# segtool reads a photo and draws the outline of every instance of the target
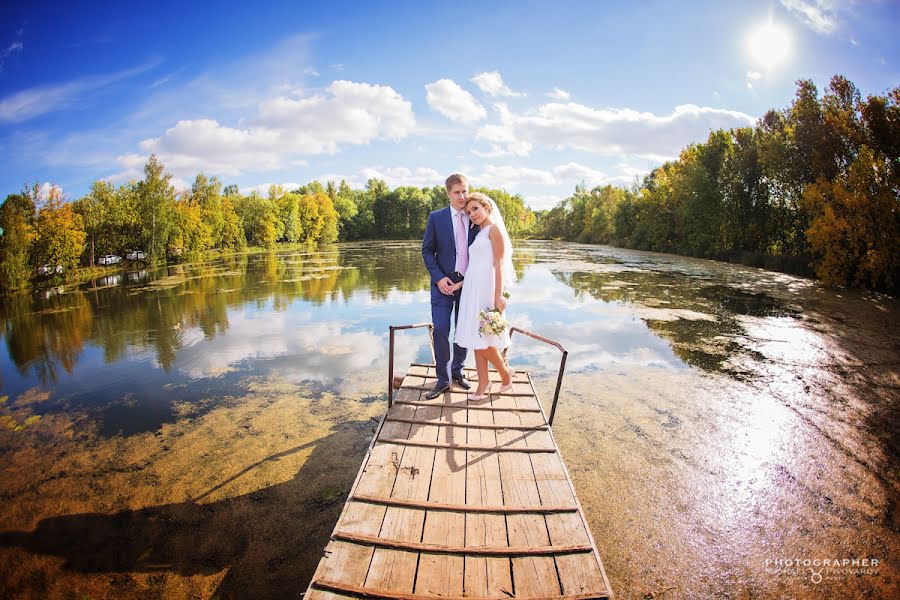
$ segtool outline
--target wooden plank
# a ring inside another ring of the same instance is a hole
[[[365,582],[374,549],[339,541],[331,541],[327,546],[312,580],[329,579],[360,586]],[[350,494],[389,495],[395,480],[403,449],[398,457],[396,448],[374,446],[368,451]],[[386,510],[385,506],[346,503],[335,529],[363,535],[373,535],[378,533]],[[401,423],[382,423],[378,433],[386,430],[389,435],[406,437],[412,425]],[[331,592],[310,588],[306,600],[336,600],[341,597]],[[397,407],[397,414],[415,414],[414,407]]]
[[[502,377],[496,372],[492,371],[489,375],[489,380],[494,383],[495,387],[499,386]],[[512,378],[513,383],[520,383],[525,384],[529,381],[523,376],[517,375]],[[437,380],[437,375],[430,375],[426,377],[426,385],[433,385]]]
[[[428,501],[439,503],[456,504],[465,502],[465,451],[452,448],[459,442],[466,443],[466,430],[457,427],[441,426],[437,439],[452,447],[436,449]],[[414,593],[446,596],[462,596],[464,557],[424,552],[420,555]],[[422,539],[423,545],[433,546],[442,545],[464,547],[465,514],[429,510],[426,514]],[[468,421],[465,409],[446,407],[441,408],[440,422],[464,424]]]
[[[569,555],[556,557],[557,568],[563,593],[595,593],[602,590],[598,589],[598,583],[603,581],[599,565],[593,553],[585,555]],[[558,454],[533,455],[532,463],[542,503],[575,502],[575,497],[562,467],[560,458]],[[551,543],[555,544],[568,543],[592,545],[579,514],[578,513],[545,515]]]
[[[335,591],[371,600],[510,600],[509,596],[505,595],[484,597],[474,596],[458,596],[460,597],[417,594],[404,594],[393,592],[389,590],[376,589],[350,585],[324,580],[313,583],[317,587]],[[608,596],[599,596],[591,594],[572,594],[570,595],[552,596],[529,598],[520,600],[590,600],[608,598]]]
[[[332,535],[332,539],[383,548],[387,548],[427,553],[444,554],[499,556],[543,556],[576,553],[593,553],[593,547],[588,544],[578,544],[535,546],[513,546],[479,547],[418,542],[385,538],[381,536],[372,536],[357,534],[351,534],[336,530]],[[460,563],[458,572],[462,573],[462,564]],[[462,539],[462,531],[458,537]]]
[[[354,597],[393,600],[483,600],[532,599],[583,600],[611,597],[608,580],[582,510],[528,373],[524,381],[517,375],[510,393],[488,395],[483,401],[469,401],[457,389],[427,403],[416,386],[428,389],[428,379],[435,379],[433,366],[412,366],[388,415],[381,421],[321,562],[307,593],[307,600],[334,600]]]
[[[389,422],[400,422],[414,424],[429,424],[443,426],[451,426],[462,428],[492,429],[531,430],[547,430],[547,425],[530,426],[483,424],[449,423],[444,419],[437,421],[432,421],[394,417],[389,416],[386,420]],[[448,411],[447,404],[441,407]]]
[[[580,509],[575,505],[569,505],[515,506],[493,505],[478,506],[467,504],[451,504],[429,501],[423,502],[402,500],[386,497],[372,496],[361,494],[357,494],[348,498],[348,502],[366,502],[391,506],[401,506],[426,509],[430,511],[440,511],[498,514],[517,513],[531,513],[542,514],[572,512],[576,512]],[[483,453],[473,453],[473,460]]]
[[[503,497],[498,454],[494,452],[467,451],[466,488],[466,504],[474,508],[503,505]],[[510,559],[467,555],[465,559],[465,591],[467,595],[487,597],[510,597],[513,591]],[[508,545],[505,516],[470,512],[465,521],[465,542],[467,547],[486,547]],[[496,430],[473,429],[467,432],[468,444],[496,448]],[[480,410],[469,410],[469,423],[494,424],[493,413]]]
[[[488,405],[482,406],[469,404],[466,408],[471,411],[471,410],[494,411],[525,412],[540,413],[542,409],[538,408],[521,409],[514,407],[499,408]],[[395,401],[395,404],[403,404],[419,406],[434,406],[438,405],[443,406],[449,406],[449,404],[443,401],[407,401]]]
[[[428,368],[432,369],[433,373],[434,366],[433,364],[419,363],[411,363],[411,367],[420,367],[428,369]],[[463,370],[467,372],[477,373],[477,369],[474,367],[463,367]],[[514,369],[513,371],[517,374],[527,374],[527,370],[520,370]],[[491,372],[496,372],[496,369],[490,369]]]
[[[437,448],[463,450],[506,452],[521,454],[546,452],[551,453],[555,453],[557,449],[550,447],[531,447],[522,445],[493,447],[485,446],[479,446],[464,444],[449,444],[441,442],[430,442],[415,440],[382,437],[378,440],[379,444],[390,444],[394,445],[421,448],[429,448],[433,449]],[[503,430],[502,433],[513,435],[513,440],[523,440],[533,433],[541,433],[539,432],[526,432]],[[432,425],[421,427],[437,427]],[[431,409],[420,409],[421,410],[433,410]]]
[[[579,507],[577,513],[566,515],[547,515],[546,519],[552,543],[557,543],[562,540],[569,542],[573,540],[589,543],[594,549],[593,555],[565,555],[556,558],[557,567],[562,591],[567,594],[592,593],[601,593],[611,597],[611,588],[582,508],[576,497],[573,483],[560,453],[553,455],[532,455],[532,462],[542,501],[548,505],[561,502],[570,502]],[[554,446],[558,447],[551,431],[546,432]],[[535,389],[532,381],[531,388]]]
[[[388,548],[377,548],[374,552],[364,586],[406,593],[412,593],[419,553],[413,551],[397,550]],[[406,446],[390,496],[410,500],[427,500],[435,450],[429,447],[415,446]],[[378,535],[387,539],[420,542],[425,514],[425,510],[396,507],[387,507],[382,525]],[[437,439],[438,427],[433,425],[410,425],[408,439],[414,441],[433,441]],[[435,419],[440,417],[440,407],[415,407],[415,418],[426,419]],[[404,447],[393,445],[386,446],[380,440],[375,447]]]
[[[433,374],[434,365],[427,365],[419,363],[412,363],[407,371],[407,375],[410,375],[424,377],[429,374],[429,369],[431,369],[431,373]]]
[[[512,559],[512,571],[515,588],[513,592],[516,597],[559,595],[561,591],[553,557],[521,557]],[[541,505],[529,454],[518,453],[502,453],[499,457],[504,499],[504,503],[520,505]],[[541,547],[550,545],[545,518],[539,515],[518,514],[506,516],[509,544],[513,546]],[[497,432],[497,444],[507,444],[513,447],[528,447],[530,436],[541,432],[522,435],[513,431]],[[521,424],[518,414],[508,412],[494,413],[496,424]],[[495,403],[501,404],[514,403],[515,399],[501,396],[495,399]]]

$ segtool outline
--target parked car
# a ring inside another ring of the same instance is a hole
[[[146,260],[146,254],[142,251],[131,251],[126,254],[126,260]]]
[[[40,266],[38,269],[38,274],[43,276],[62,273],[64,269],[62,265],[51,266],[50,264]]]
[[[100,265],[110,265],[119,263],[123,259],[119,256],[115,255],[104,255],[99,258],[97,262]]]

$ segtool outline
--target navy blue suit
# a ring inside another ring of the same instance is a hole
[[[430,291],[431,295],[432,321],[434,328],[434,348],[438,379],[437,386],[444,386],[450,384],[450,375],[461,372],[466,356],[466,349],[454,344],[451,364],[449,336],[451,315],[456,325],[461,290],[456,291],[453,295],[445,295],[437,288],[437,282],[448,276],[454,283],[463,279],[455,274],[456,258],[456,246],[450,206],[430,212],[422,244],[422,254],[425,265],[430,274],[431,282]],[[469,227],[467,240],[470,245],[478,232],[475,228]]]

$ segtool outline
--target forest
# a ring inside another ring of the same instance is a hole
[[[512,236],[577,241],[735,261],[803,274],[813,272],[826,285],[862,287],[896,293],[900,278],[900,88],[864,98],[848,79],[835,75],[822,96],[810,80],[800,80],[789,108],[769,110],[754,127],[712,131],[705,142],[687,146],[676,160],[665,163],[628,187],[578,185],[570,196],[548,211],[532,211],[521,196],[479,187],[497,202]],[[67,279],[79,266],[94,265],[101,255],[143,251],[151,261],[196,259],[208,250],[239,251],[249,246],[271,248],[280,243],[318,244],[339,241],[421,238],[429,212],[448,204],[443,186],[389,188],[385,181],[371,178],[364,189],[353,189],[345,182],[313,182],[291,191],[272,185],[266,196],[256,193],[242,195],[235,184],[225,185],[215,177],[198,174],[189,190],[177,191],[157,156],[151,156],[144,168],[144,179],[116,186],[105,180],[94,181],[88,194],[69,202],[55,186],[45,191],[37,183],[7,197],[0,210],[0,291],[24,290],[46,277]]]
[[[578,187],[573,195],[539,217],[535,233],[539,237],[602,244],[740,262],[801,273],[809,267],[826,285],[862,287],[896,293],[900,276],[900,88],[862,99],[854,84],[836,75],[821,98],[815,85],[807,80],[798,81],[795,99],[786,110],[769,110],[754,127],[712,131],[705,143],[691,144],[676,159],[659,167],[629,189],[610,186]]]

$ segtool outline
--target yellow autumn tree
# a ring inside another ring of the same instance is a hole
[[[884,156],[863,145],[845,177],[839,176],[831,181],[821,180],[807,187],[803,195],[803,205],[810,215],[810,224],[806,232],[808,242],[818,258],[815,268],[818,276],[828,285],[845,285],[869,287],[886,290],[896,289],[900,280],[900,202],[895,192],[900,182],[892,179],[891,170]]]
[[[64,202],[61,191],[58,187],[52,186],[43,205],[38,211],[35,226],[37,236],[35,243],[35,258],[38,265],[60,266],[67,271],[78,266],[79,259],[85,249],[86,234],[81,216],[73,210],[71,203]]]

